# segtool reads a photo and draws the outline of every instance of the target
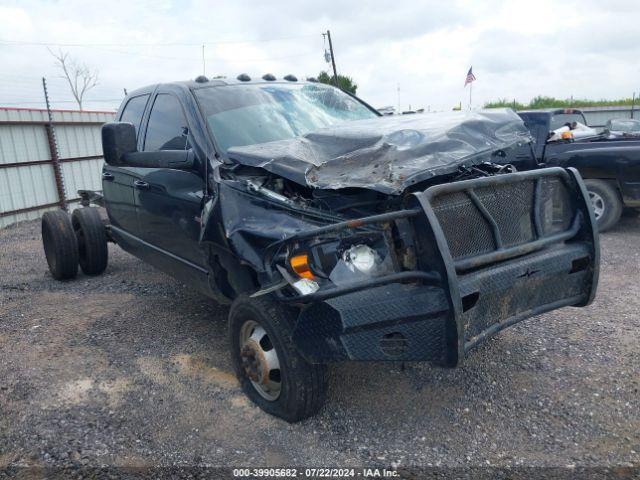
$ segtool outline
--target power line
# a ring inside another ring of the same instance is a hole
[[[255,40],[223,40],[208,42],[186,43],[178,42],[156,43],[70,43],[48,42],[39,42],[12,40],[0,39],[0,43],[11,46],[48,46],[71,47],[162,47],[185,46],[193,46],[247,43],[259,43],[315,37],[316,34],[305,35]]]
[[[307,57],[313,54],[311,53],[303,53],[305,54],[300,54],[277,57],[257,59],[240,59],[234,60],[224,59],[223,61],[226,63],[232,63],[255,62],[266,62],[271,61],[288,59],[295,58]],[[220,57],[219,59],[214,57],[207,59],[213,61],[217,60],[220,61]]]
[[[199,58],[186,56],[171,56],[151,54],[110,49],[86,45],[72,45],[81,48],[93,48],[102,51],[112,53],[139,57],[143,57],[166,60],[188,61],[193,62],[202,62],[202,57]],[[224,62],[229,63],[258,62],[266,62],[294,58],[299,58],[312,55],[314,53],[310,52],[307,53],[283,56],[280,57],[252,59],[225,59]],[[206,61],[221,61],[221,57],[208,57]]]
[[[32,100],[12,102],[4,102],[0,100],[0,106],[5,105],[10,105],[33,104],[40,104],[45,103],[44,100]],[[123,98],[119,98],[115,99],[83,99],[83,103],[87,102],[88,103],[111,102],[121,102]],[[58,100],[52,99],[50,103],[77,103],[77,100]]]
[[[194,57],[183,56],[179,57],[175,56],[169,56],[149,54],[143,53],[109,49],[98,48],[99,50],[109,52],[133,56],[137,56],[171,60],[179,60],[197,62],[202,62],[202,57],[198,58]],[[229,63],[256,62],[261,62],[285,59],[305,57],[314,54],[311,52],[305,53],[270,58],[238,59],[225,59],[224,62]],[[221,61],[221,57],[207,57],[205,61]],[[89,48],[95,48],[94,46]]]

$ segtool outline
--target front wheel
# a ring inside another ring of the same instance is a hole
[[[296,311],[281,304],[269,297],[250,298],[245,296],[239,296],[232,305],[229,317],[229,334],[233,366],[244,393],[257,405],[269,414],[282,418],[289,422],[296,422],[314,415],[323,405],[326,395],[327,383],[326,366],[309,363],[300,356],[291,341],[291,330],[296,318]]]
[[[599,231],[603,232],[613,227],[619,220],[622,213],[623,207],[620,196],[615,188],[609,183],[603,180],[591,179],[586,179],[585,183],[597,223]]]

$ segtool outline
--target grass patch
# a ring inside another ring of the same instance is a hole
[[[630,106],[634,104],[633,98],[613,99],[614,100],[605,99],[596,100],[582,99],[558,99],[554,97],[542,96],[536,96],[527,104],[513,100],[501,99],[485,103],[483,108],[512,108],[516,110],[552,108],[574,108],[585,107],[608,106]],[[636,99],[635,104],[639,104],[638,99]]]

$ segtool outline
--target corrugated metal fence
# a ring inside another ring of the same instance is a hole
[[[60,207],[67,202],[72,209],[78,200],[77,190],[84,189],[101,190],[101,168],[103,163],[100,130],[103,123],[114,120],[114,112],[52,110],[53,121],[50,125],[46,110],[9,108],[0,108],[0,227],[24,220],[37,218],[46,210]]]

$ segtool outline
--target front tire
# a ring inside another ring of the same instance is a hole
[[[327,372],[326,365],[310,364],[299,355],[291,340],[291,330],[296,318],[296,311],[267,296],[255,298],[240,296],[233,303],[229,317],[229,335],[233,367],[244,392],[254,403],[268,413],[290,422],[296,422],[312,416],[320,410],[326,398],[327,382]]]
[[[618,191],[609,183],[603,180],[591,179],[586,179],[585,183],[596,219],[599,231],[603,232],[613,227],[619,220],[623,210],[623,206]]]
[[[57,280],[68,280],[76,277],[78,268],[78,256],[79,258],[77,239],[68,213],[62,210],[44,212],[41,223],[43,247],[51,275]]]

